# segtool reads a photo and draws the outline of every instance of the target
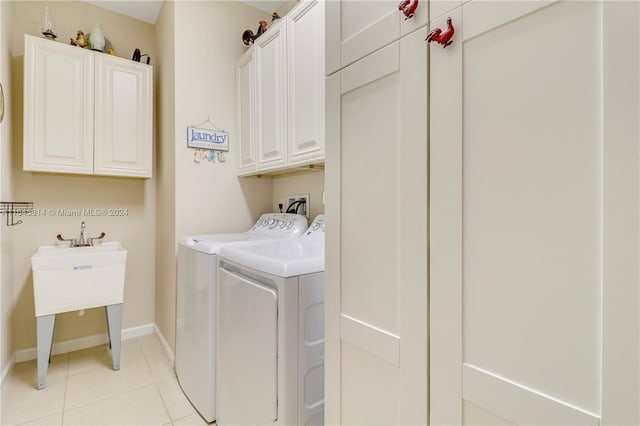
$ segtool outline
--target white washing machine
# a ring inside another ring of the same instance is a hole
[[[176,359],[175,364],[176,374],[183,391],[193,405],[209,423],[216,419],[215,391],[216,377],[215,365],[216,360],[217,263],[219,250],[226,245],[238,245],[297,237],[303,234],[307,228],[307,220],[305,216],[294,214],[271,213],[263,215],[249,231],[242,233],[206,235],[183,237],[179,240],[178,255],[177,289]]]
[[[318,216],[302,237],[243,247],[223,247],[220,252],[218,275],[219,285],[218,336],[218,360],[217,423],[223,426],[240,425],[324,425],[324,216]]]

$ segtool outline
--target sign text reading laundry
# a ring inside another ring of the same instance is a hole
[[[214,150],[227,151],[229,150],[229,135],[227,132],[208,129],[204,129],[195,127],[187,127],[187,146],[191,148],[197,148]]]

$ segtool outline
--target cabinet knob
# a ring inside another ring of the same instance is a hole
[[[429,43],[433,41],[440,44],[445,48],[453,43],[452,37],[453,37],[455,30],[452,21],[451,17],[448,17],[446,22],[448,27],[444,30],[440,28],[436,28],[431,31],[427,36],[425,40]]]
[[[418,6],[419,2],[419,0],[402,0],[398,7],[398,9],[402,11],[405,16],[405,20],[412,18]]]

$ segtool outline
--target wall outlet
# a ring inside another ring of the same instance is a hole
[[[309,220],[310,202],[310,194],[300,194],[298,195],[288,195],[286,200],[285,211],[288,211],[290,206],[294,213],[305,215]],[[291,205],[296,202],[300,202],[295,205]]]

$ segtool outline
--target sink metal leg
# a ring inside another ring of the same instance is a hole
[[[55,321],[55,314],[37,317],[37,374],[38,378],[37,389],[40,390],[45,387],[46,379],[52,348],[53,336]]]
[[[107,324],[110,346],[112,354],[113,366],[113,370],[120,370],[121,339],[122,317],[122,304],[106,305]]]

